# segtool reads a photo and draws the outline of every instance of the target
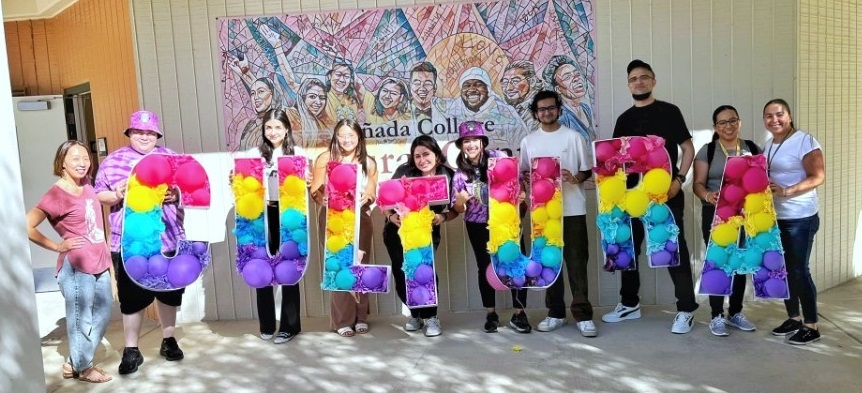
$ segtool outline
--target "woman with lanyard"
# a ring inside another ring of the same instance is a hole
[[[436,141],[428,135],[420,135],[413,140],[408,161],[397,168],[391,179],[399,179],[403,177],[416,177],[442,175],[446,176],[450,185],[454,174],[453,170],[443,165],[446,160]],[[404,251],[398,231],[401,225],[401,218],[392,208],[384,211],[387,218],[383,231],[383,241],[392,262],[392,271],[397,294],[403,303],[407,304],[405,274],[402,268],[404,260]],[[410,310],[411,316],[403,328],[407,331],[417,331],[425,327],[424,333],[426,337],[440,336],[441,332],[440,320],[437,315],[438,307],[419,308]],[[434,213],[432,235],[433,250],[437,251],[441,238],[441,224],[454,218],[459,215],[445,205],[438,205],[429,207]]]
[[[453,180],[453,197],[452,208],[458,213],[464,213],[464,219],[468,237],[474,251],[478,269],[478,282],[483,305],[487,310],[486,321],[482,329],[487,333],[497,332],[499,318],[495,310],[495,291],[488,281],[486,271],[491,262],[487,244],[490,236],[487,223],[489,218],[488,165],[488,159],[506,157],[500,150],[487,150],[488,142],[483,125],[475,121],[466,121],[459,126],[459,138],[454,142],[461,151],[456,160],[458,169]],[[532,328],[524,311],[527,296],[526,289],[516,290],[512,289],[512,298],[515,311],[508,325],[520,333],[530,333]]]
[[[792,335],[788,340],[790,344],[803,345],[819,340],[816,288],[809,271],[809,263],[814,237],[819,228],[818,201],[816,190],[825,180],[825,165],[821,147],[813,135],[795,128],[789,106],[783,99],[773,99],[764,106],[763,117],[765,127],[772,135],[764,145],[769,169],[770,185],[773,194],[789,282],[789,299],[784,301],[789,318],[771,332],[776,336]],[[803,314],[800,318],[800,303]]]
[[[714,128],[713,140],[698,151],[695,157],[693,191],[702,202],[702,230],[704,242],[708,243],[726,162],[729,157],[735,156],[760,154],[760,150],[754,142],[740,139],[739,134],[742,124],[736,109],[729,105],[722,105],[715,110],[712,116]],[[729,298],[728,319],[724,317],[724,304],[725,296],[709,295],[711,310],[711,321],[709,325],[710,331],[717,336],[728,336],[727,324],[744,331],[754,331],[756,328],[741,311],[746,284],[746,274],[736,274],[733,279],[732,291]]]

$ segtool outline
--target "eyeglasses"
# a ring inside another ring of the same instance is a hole
[[[400,91],[396,90],[391,90],[384,88],[380,90],[380,96],[384,96],[387,95],[393,97],[397,97],[403,94]]]
[[[547,113],[554,112],[559,108],[556,106],[550,106],[548,107],[543,107],[537,108],[537,112],[540,113]]]
[[[642,75],[638,76],[635,76],[628,79],[628,84],[633,84],[639,81],[644,83],[654,79],[652,76],[648,75]]]
[[[736,118],[732,118],[734,119],[727,120],[723,120],[715,123],[715,126],[719,128],[723,128],[729,126],[737,126],[739,123],[740,119]]]
[[[514,77],[510,79],[508,78],[504,78],[500,80],[501,85],[505,86],[509,84],[516,85],[520,83],[524,80],[524,78],[518,77]]]

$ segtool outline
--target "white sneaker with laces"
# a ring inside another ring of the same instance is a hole
[[[412,331],[416,331],[420,330],[423,326],[424,324],[422,319],[417,317],[410,317],[406,323],[404,327],[405,331],[411,332]]]
[[[726,321],[722,315],[718,315],[712,319],[709,325],[709,328],[712,334],[716,336],[729,336],[726,326]]]
[[[676,334],[685,334],[691,331],[693,324],[693,312],[681,312],[683,311],[677,313],[674,319],[671,331]]]
[[[637,319],[641,317],[640,307],[639,304],[633,307],[629,307],[625,306],[621,303],[618,303],[614,310],[602,316],[602,320],[607,323],[613,323],[620,322],[624,320]]]
[[[557,329],[567,324],[567,320],[564,318],[559,318],[547,317],[537,325],[537,330],[543,332],[549,332]]]
[[[584,321],[577,322],[577,326],[581,333],[585,337],[597,337],[597,330],[595,325],[592,320],[588,320]]]
[[[260,333],[260,338],[265,341],[267,341],[272,339],[274,335],[272,334]]]
[[[427,319],[425,323],[425,328],[424,335],[427,337],[435,337],[441,335],[442,331],[441,330],[441,326],[439,318],[435,316]]]
[[[745,331],[752,331],[756,330],[756,326],[751,322],[747,318],[742,312],[739,312],[730,317],[727,321],[727,324],[731,326],[739,329]]]

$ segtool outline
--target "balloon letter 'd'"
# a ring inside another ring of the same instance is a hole
[[[517,206],[520,189],[518,178],[518,159],[511,157],[490,159],[488,174],[490,192],[488,225],[490,234],[488,248],[492,263],[486,273],[490,283],[498,290],[504,290],[510,288],[547,288],[555,281],[561,269],[563,243],[562,238],[562,217],[563,213],[561,183],[561,170],[558,158],[542,157],[533,159],[530,177],[531,181],[530,193],[532,226],[532,249],[531,256],[522,255],[519,245],[521,222]]]
[[[135,165],[128,180],[128,189],[124,200],[123,219],[122,252],[124,267],[130,278],[142,287],[156,291],[167,291],[185,287],[195,282],[211,259],[208,242],[178,240],[176,256],[168,258],[161,254],[162,243],[161,237],[166,230],[162,217],[166,190],[178,188],[181,204],[186,208],[208,208],[210,204],[210,191],[208,177],[203,167],[190,155],[148,154]]]
[[[394,179],[380,182],[378,186],[378,205],[383,209],[395,209],[401,218],[399,233],[404,252],[404,260],[402,268],[405,274],[407,306],[412,308],[437,306],[436,275],[434,265],[434,251],[432,241],[432,222],[435,214],[429,209],[429,204],[449,203],[449,182],[446,176],[427,177]]]
[[[756,297],[784,299],[789,297],[788,285],[783,253],[766,167],[766,158],[762,155],[729,157],[726,164],[714,217],[701,278],[699,293],[713,295],[731,295],[733,274],[753,274]],[[745,230],[745,248],[738,247],[739,232],[742,226]]]
[[[308,199],[306,187],[307,158],[300,156],[287,156],[278,158],[279,209],[280,227],[279,235],[280,245],[277,255],[270,255],[267,245],[265,222],[268,218],[265,213],[263,177],[263,160],[259,158],[235,159],[235,174],[232,185],[235,199],[236,224],[234,232],[237,238],[237,271],[249,286],[259,288],[271,285],[296,285],[306,271],[308,248]]]
[[[660,267],[677,266],[679,262],[677,238],[680,231],[669,208],[665,205],[671,183],[671,166],[664,139],[656,136],[641,137],[626,137],[594,142],[596,165],[593,170],[596,174],[599,204],[597,222],[602,238],[602,246],[605,256],[604,269],[608,271],[636,269],[634,246],[632,238],[631,218],[639,218],[645,229],[649,267]],[[642,180],[634,189],[626,189],[627,174],[642,174]]]
[[[325,188],[327,199],[327,208],[323,280],[320,287],[325,290],[382,293],[388,292],[389,266],[361,265],[358,258],[359,220],[359,202],[358,165],[345,163],[329,162],[327,168],[327,177]]]

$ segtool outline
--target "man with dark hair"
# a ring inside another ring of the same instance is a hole
[[[410,70],[410,87],[412,102],[411,111],[414,122],[418,122],[425,119],[431,119],[433,123],[445,123],[446,109],[449,104],[449,100],[435,96],[437,88],[437,71],[434,65],[426,60],[415,64]]]
[[[579,64],[567,56],[563,55],[558,55],[551,58],[543,72],[543,78],[550,88],[560,94],[563,101],[563,105],[560,116],[560,123],[582,135],[589,142],[595,140],[594,122],[587,92],[586,77]]]
[[[542,88],[543,81],[537,76],[534,64],[530,61],[526,60],[518,60],[510,63],[505,67],[503,74],[500,80],[504,100],[518,112],[527,127],[528,130],[536,130],[539,126],[539,122],[530,111],[530,106],[533,101],[533,98]]]
[[[544,90],[537,93],[529,106],[533,117],[539,122],[540,126],[523,139],[520,144],[520,170],[528,179],[533,157],[559,157],[562,175],[563,199],[563,226],[565,230],[563,236],[563,250],[564,268],[573,299],[570,308],[574,319],[582,335],[586,337],[593,337],[598,334],[593,319],[593,310],[588,297],[588,240],[586,214],[586,198],[583,182],[591,177],[590,163],[587,152],[587,144],[582,136],[559,122],[562,104],[560,96],[556,92]],[[538,331],[546,332],[554,330],[566,324],[565,286],[563,277],[558,277],[546,292],[545,302],[548,309],[548,316],[536,326]]]
[[[630,136],[640,136],[655,135],[665,139],[665,145],[671,161],[673,178],[669,191],[667,204],[679,229],[680,236],[678,238],[679,266],[667,268],[674,285],[678,312],[674,319],[671,331],[678,334],[689,333],[693,324],[693,313],[698,307],[694,293],[690,256],[684,234],[683,212],[684,208],[684,196],[681,189],[693,161],[695,152],[690,133],[678,107],[672,104],[654,99],[652,92],[657,81],[650,65],[640,60],[634,60],[627,66],[627,76],[628,86],[634,100],[634,106],[628,109],[618,117],[613,134],[614,138]],[[611,323],[640,318],[639,291],[640,279],[638,270],[621,271],[621,301],[612,312],[605,314],[602,318],[603,322]],[[632,219],[633,238],[635,245],[636,255],[640,255],[640,248],[644,238],[644,228],[639,219]],[[635,177],[630,177],[628,187],[634,187],[639,180]],[[682,159],[678,166],[678,146],[682,151]]]

